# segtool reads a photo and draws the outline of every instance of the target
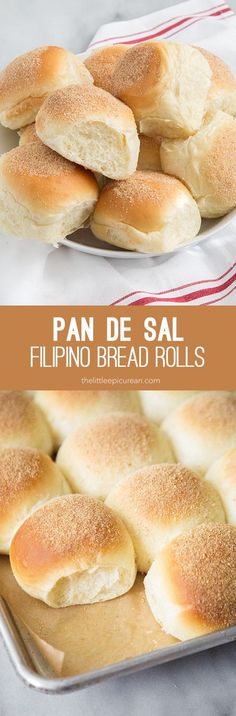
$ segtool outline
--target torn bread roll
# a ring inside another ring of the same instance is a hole
[[[117,182],[109,182],[101,192],[91,220],[91,229],[96,237],[121,248],[146,253],[160,253],[173,251],[177,246],[189,243],[198,233],[201,223],[200,214],[196,203],[184,185],[173,177],[166,176],[161,173],[136,171],[128,180]]]
[[[162,171],[160,155],[160,148],[163,137],[156,137],[154,138],[146,136],[143,134],[139,134],[140,145],[140,149],[139,153],[137,169],[147,171]]]
[[[126,178],[134,172],[137,166],[139,150],[139,141],[135,121],[131,110],[125,105],[107,92],[94,86],[82,86],[72,85],[64,89],[59,90],[46,99],[37,116],[36,123],[36,130],[38,135],[43,142],[63,156],[70,160],[110,178],[117,179]]]
[[[92,76],[94,81],[94,85],[108,92],[112,93],[112,83],[113,77],[119,62],[127,51],[127,45],[118,44],[116,45],[110,46],[95,50],[83,61]]]
[[[160,150],[161,162],[163,171],[177,177],[186,184],[197,202],[201,216],[205,218],[216,218],[222,216],[232,210],[236,205],[236,120],[228,114],[219,111],[213,116],[207,117],[201,128],[194,136],[185,140],[163,141]]]
[[[179,405],[192,396],[196,395],[200,391],[190,391],[176,390],[172,391],[168,390],[165,391],[161,390],[143,390],[139,392],[142,407],[145,415],[150,419],[160,424],[165,418],[171,412]]]
[[[46,418],[41,410],[26,393],[18,391],[0,391],[0,448],[15,447],[27,447],[36,448],[45,453],[52,454],[54,445],[52,434]]]
[[[171,440],[177,460],[185,464],[190,468],[203,475],[213,462],[227,451],[236,446],[236,395],[229,392],[206,391],[190,398],[180,405],[171,413],[167,417],[161,425]]]
[[[15,535],[11,544],[10,555],[11,566],[17,582],[27,593],[53,607],[63,607],[79,604],[87,604],[104,601],[118,597],[128,591],[135,581],[136,570],[133,545],[130,537],[121,520],[107,507],[101,501],[80,495],[66,495],[52,500],[37,510],[24,522]]]
[[[83,62],[74,54],[60,47],[54,46],[44,46],[28,52],[16,58],[0,72],[0,123],[11,129],[18,129],[33,122],[42,103],[47,95],[59,88],[72,84],[93,84],[93,79]]]
[[[224,629],[236,624],[236,602],[235,595],[236,573],[236,527],[224,524],[204,524],[180,536],[163,548],[152,565],[144,581],[146,597],[154,617],[166,632],[183,641],[201,636],[210,632]]]
[[[49,456],[35,449],[27,448],[8,448],[4,449],[0,449],[0,552],[7,554],[9,550],[12,539],[15,533],[23,521],[37,508],[52,498],[59,495],[63,495],[71,492],[68,484],[62,474],[58,466],[53,462]]]
[[[79,492],[105,499],[113,487],[125,476],[142,466],[158,462],[174,461],[174,456],[168,440],[161,430],[156,426],[137,414],[120,412],[121,413],[111,413],[106,416],[100,416],[68,436],[60,448],[57,457],[57,463],[65,476],[74,492]]]
[[[113,93],[129,106],[133,111],[140,132],[154,137],[158,135],[172,138],[189,136],[199,129],[204,115],[206,102],[211,80],[212,73],[208,62],[199,50],[184,44],[164,42],[147,42],[138,44],[128,50],[117,67],[113,79]]]
[[[98,196],[98,185],[92,173],[88,172],[58,155],[40,142],[27,144],[12,150],[0,157],[0,227],[5,233],[19,238],[40,240],[55,245],[69,234],[83,226],[93,210]]]
[[[111,490],[106,502],[123,520],[132,538],[135,550],[138,570],[146,573],[162,547],[178,535],[204,522],[225,522],[225,517],[222,502],[216,490],[197,475],[180,464],[166,464],[145,467],[123,479]]]
[[[121,391],[117,390],[107,391],[98,390],[96,391],[48,390],[44,391],[42,390],[35,393],[34,398],[36,402],[41,408],[50,424],[57,447],[73,431],[77,428],[82,428],[90,421],[96,418],[103,418],[107,413],[124,412],[128,412],[141,413],[141,407],[138,393],[134,391]]]
[[[204,478],[211,483],[218,491],[221,497],[225,510],[227,522],[236,525],[236,446],[232,450],[228,451],[211,465]]]
[[[208,93],[206,107],[206,112],[214,113],[218,110],[221,110],[235,116],[236,114],[236,80],[228,65],[220,58],[207,50],[200,47],[195,47],[198,49],[208,62],[212,72],[211,84]]]

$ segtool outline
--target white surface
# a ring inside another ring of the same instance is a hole
[[[155,293],[167,292],[183,284],[197,282],[199,291],[196,298],[188,299],[188,303],[201,304],[210,302],[210,296],[205,297],[201,290],[206,281],[218,291],[211,294],[211,303],[235,304],[235,295],[232,291],[233,284],[223,290],[224,280],[218,278],[232,267],[236,256],[235,245],[236,219],[228,227],[203,242],[164,257],[123,260],[117,258],[88,255],[63,247],[56,249],[43,245],[0,236],[0,304],[110,304],[116,301],[127,302],[126,295],[131,293],[141,297],[145,303],[148,295],[152,291],[152,304],[165,302],[165,296],[155,299]],[[4,65],[12,57],[36,45],[51,43],[62,44],[75,51],[83,51],[98,27],[105,22],[118,21],[142,15],[167,6],[168,2],[153,0],[147,0],[144,6],[140,0],[112,0],[101,3],[96,0],[69,0],[65,3],[45,0],[35,3],[26,0],[22,0],[20,9],[17,0],[2,0],[0,8],[0,20],[2,31],[2,40],[0,44],[0,64]],[[236,18],[223,19],[207,18],[200,22],[195,22],[172,39],[198,43],[221,54],[236,70],[235,47]],[[206,12],[216,4],[216,0],[192,0],[191,5],[182,3],[179,12]],[[132,25],[132,30],[141,31],[151,22],[137,19]],[[114,34],[114,26],[102,28],[96,39]],[[169,18],[171,11],[164,10],[158,17],[158,23]],[[117,25],[115,32],[130,32],[130,25]]]

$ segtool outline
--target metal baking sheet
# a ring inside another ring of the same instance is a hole
[[[27,685],[48,693],[64,693],[83,688],[109,678],[148,668],[232,641],[236,640],[236,626],[222,631],[215,632],[200,638],[179,642],[163,632],[153,618],[145,599],[141,574],[139,575],[132,590],[122,597],[103,603],[55,610],[30,597],[19,588],[11,572],[8,557],[0,557],[0,634],[17,673]]]

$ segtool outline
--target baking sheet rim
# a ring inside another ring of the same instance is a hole
[[[37,673],[30,665],[32,661],[27,647],[17,627],[12,614],[4,598],[0,596],[0,635],[16,672],[26,685],[42,692],[54,694],[60,694],[81,689],[113,677],[132,673],[156,666],[183,657],[225,644],[236,640],[236,626],[230,627],[224,630],[213,632],[209,634],[183,642],[134,657],[79,675],[60,678],[48,678]],[[18,631],[18,640],[15,636]]]

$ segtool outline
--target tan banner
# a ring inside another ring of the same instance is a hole
[[[235,353],[233,335],[235,316],[235,307],[185,307],[141,307],[137,308],[119,307],[48,306],[44,307],[0,307],[1,352],[0,363],[0,379],[1,389],[131,389],[232,389],[236,388],[235,371]]]

